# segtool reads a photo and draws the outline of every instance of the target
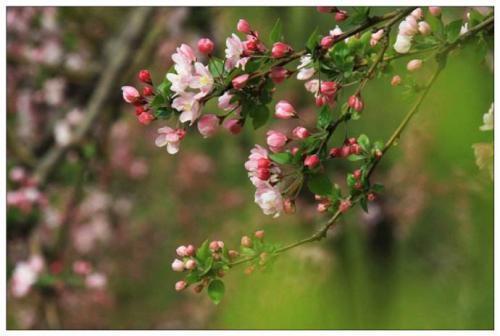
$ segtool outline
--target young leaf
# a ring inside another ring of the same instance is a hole
[[[384,186],[380,184],[374,184],[371,186],[371,190],[376,193],[380,193],[384,190]]]
[[[270,159],[279,164],[287,164],[291,162],[293,158],[292,154],[289,152],[283,152],[279,153],[273,153],[269,154]]]
[[[224,66],[224,61],[220,59],[215,57],[211,57],[208,65],[210,73],[215,77],[218,77],[223,74]]]
[[[347,157],[347,159],[350,161],[357,161],[365,159],[365,156],[361,155],[358,155],[352,154]]]
[[[270,112],[268,107],[265,105],[257,105],[254,109],[250,110],[250,115],[252,118],[253,125],[254,129],[257,129],[266,124],[270,116]]]
[[[365,134],[362,134],[358,137],[357,141],[360,146],[361,147],[363,151],[368,152],[370,148],[370,143],[369,139]]]
[[[347,184],[349,187],[353,187],[356,182],[356,180],[354,176],[352,175],[354,174],[348,174],[346,179],[347,183]]]
[[[197,249],[196,254],[196,258],[204,264],[208,257],[209,258],[211,254],[212,253],[210,253],[208,240],[205,240],[199,248]]]
[[[333,116],[327,105],[325,105],[321,110],[319,116],[318,115],[317,127],[323,129],[327,128],[333,119]]]
[[[332,189],[332,185],[327,175],[319,173],[319,174],[310,175],[308,178],[307,186],[312,193],[323,196],[324,195],[326,195],[330,193]]]
[[[446,26],[446,33],[447,41],[451,43],[453,43],[459,36],[463,21],[460,19],[458,20],[453,21]]]
[[[280,41],[283,39],[282,32],[282,24],[280,19],[278,18],[275,24],[270,33],[270,40],[272,44],[276,42]]]
[[[439,38],[442,38],[444,29],[443,24],[440,18],[430,15],[426,15],[426,20],[429,24],[431,26],[432,32],[435,35]]]
[[[311,52],[315,49],[319,42],[318,28],[316,27],[312,34],[309,37],[306,43],[306,48]]]
[[[167,108],[162,107],[157,109],[154,112],[154,116],[157,118],[165,119],[169,117],[171,115],[172,111],[171,109],[167,109]]]
[[[217,279],[211,281],[208,287],[207,292],[208,290],[208,295],[210,298],[214,303],[215,304],[219,304],[223,297],[225,292],[225,288],[224,284],[221,280]]]
[[[364,196],[360,198],[360,205],[365,212],[367,213],[368,211],[367,198]]]

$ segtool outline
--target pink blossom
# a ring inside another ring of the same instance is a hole
[[[363,110],[364,106],[363,102],[360,97],[356,95],[353,95],[349,97],[348,102],[348,106],[355,110],[355,111],[360,112]]]
[[[223,127],[233,134],[237,134],[241,132],[242,128],[241,120],[232,118],[230,119],[226,119],[223,125]]]
[[[243,19],[240,19],[237,24],[237,30],[242,33],[249,34],[251,33],[251,29],[250,25],[247,20]]]
[[[433,16],[440,16],[441,14],[441,7],[431,6],[427,9],[429,9],[429,13]]]
[[[198,41],[198,50],[202,53],[208,55],[209,55],[213,52],[214,46],[214,45],[213,41],[208,38],[203,38]]]
[[[198,89],[201,91],[195,96],[196,100],[205,96],[212,91],[213,83],[214,85],[214,80],[212,75],[206,66],[199,62],[194,63],[195,74],[191,78],[189,85],[189,87],[194,89]]]
[[[304,127],[298,126],[292,130],[292,134],[293,134],[295,138],[300,139],[304,139],[308,137],[309,137],[310,134],[308,130]]]
[[[176,253],[179,257],[183,257],[187,256],[187,250],[186,246],[182,245],[180,246],[176,249]]]
[[[286,79],[288,72],[284,67],[273,67],[271,70],[269,77],[273,80],[273,82],[277,84],[281,83]]]
[[[289,102],[285,100],[281,100],[276,104],[275,109],[275,117],[279,119],[288,119],[293,117],[297,115],[296,114],[294,107]]]
[[[212,114],[206,114],[201,117],[198,121],[197,125],[199,131],[202,136],[206,138],[211,136],[214,135],[217,131],[219,124],[219,119],[216,115]]]
[[[244,46],[240,39],[236,34],[232,34],[232,36],[226,39],[226,43],[225,56],[226,54],[225,69],[228,71],[232,70],[233,68],[237,66],[238,61],[239,61],[244,50]]]
[[[182,45],[178,48],[177,49],[177,53],[181,55],[187,60],[190,62],[194,62],[196,61],[196,57],[194,52],[192,48],[189,46],[185,44],[180,44]]]
[[[422,21],[418,23],[418,29],[421,34],[425,36],[430,34],[432,30],[430,25],[425,21]]]
[[[421,68],[423,62],[421,61],[423,60],[416,59],[412,59],[414,60],[410,60],[407,64],[407,70],[411,72],[413,72]]]
[[[336,82],[332,81],[323,81],[321,82],[320,93],[328,97],[332,97],[337,92],[338,86]]]
[[[273,215],[274,218],[278,217],[283,210],[283,200],[280,192],[277,187],[273,187],[267,184],[264,184],[257,188],[255,195],[255,201],[260,207],[265,215]]]
[[[238,106],[237,102],[231,103],[231,100],[234,96],[227,91],[225,93],[218,98],[218,107],[224,110],[225,111],[231,111],[237,108]]]
[[[89,262],[81,260],[78,260],[73,263],[73,269],[74,273],[81,275],[88,275],[92,271],[92,267]]]
[[[184,92],[177,96],[172,103],[172,107],[178,111],[182,112],[178,119],[183,123],[190,121],[191,125],[200,115],[201,111],[201,107],[199,101],[198,101],[195,93],[191,92]]]
[[[240,90],[245,87],[247,81],[249,77],[249,74],[243,74],[236,77],[232,80],[232,85],[235,89]]]
[[[276,152],[281,152],[286,144],[288,140],[286,136],[282,133],[278,131],[273,130],[269,130],[267,133],[267,143],[270,148],[271,151]]]
[[[392,86],[396,86],[400,84],[401,82],[401,77],[399,75],[395,75],[391,80],[391,84]]]
[[[179,281],[178,280],[175,284],[175,290],[179,292],[183,290],[187,287],[187,282],[183,280]]]
[[[122,92],[123,98],[125,101],[125,102],[133,104],[133,103],[137,102],[140,98],[141,97],[139,91],[135,88],[131,86],[122,86]]]
[[[272,58],[281,58],[283,57],[292,51],[292,48],[288,45],[282,42],[277,42],[275,43],[274,43],[272,48],[271,53]]]
[[[180,143],[185,135],[185,131],[181,129],[173,129],[169,127],[165,127],[158,129],[159,136],[155,140],[156,146],[161,147],[166,146],[167,152],[170,154],[176,154],[179,150]]]
[[[191,270],[195,269],[197,265],[196,261],[192,259],[190,259],[186,261],[185,266],[186,269]]]
[[[176,259],[172,262],[171,266],[173,271],[177,272],[181,272],[184,271],[185,267],[185,266],[184,262],[178,259]]]
[[[308,155],[304,160],[304,166],[310,169],[312,169],[316,167],[320,162],[319,158],[317,154],[311,154],[313,155]]]
[[[147,125],[151,123],[155,118],[152,113],[146,111],[142,113],[138,116],[138,121],[142,124]]]
[[[320,46],[324,49],[329,49],[333,45],[335,38],[332,36],[328,35],[323,37],[320,42]]]
[[[93,289],[103,289],[106,287],[107,283],[107,279],[105,275],[104,274],[95,272],[95,273],[90,274],[86,277],[85,282],[85,284],[88,288]]]
[[[417,20],[421,20],[423,17],[423,12],[421,8],[416,8],[416,9],[412,11],[410,15],[414,17]]]

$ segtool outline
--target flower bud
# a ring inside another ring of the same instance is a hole
[[[186,256],[194,256],[195,254],[195,247],[192,245],[188,245],[186,248],[185,252]]]
[[[441,7],[431,6],[427,9],[429,9],[429,13],[433,16],[440,16],[441,14]]]
[[[220,250],[219,242],[217,241],[212,241],[211,243],[210,241],[209,248],[212,252],[216,252]]]
[[[192,259],[190,259],[186,261],[185,266],[186,269],[191,270],[195,269],[197,265],[196,261]]]
[[[298,139],[306,139],[310,134],[308,130],[304,127],[299,126],[295,128],[292,131],[293,136]]]
[[[333,11],[333,7],[325,6],[317,6],[316,8],[319,13],[331,13]]]
[[[351,204],[350,200],[346,199],[341,201],[339,207],[340,212],[344,213],[345,212],[350,208]]]
[[[348,16],[346,11],[340,10],[335,13],[335,21],[337,22],[341,22],[345,20]]]
[[[179,257],[183,257],[187,256],[187,250],[186,246],[182,245],[180,246],[176,249],[176,253]]]
[[[151,84],[152,80],[151,79],[151,75],[149,71],[147,70],[140,70],[138,76],[139,80],[144,83]]]
[[[317,205],[317,211],[321,213],[326,212],[328,209],[330,205],[330,203],[328,202],[322,202],[318,204]]]
[[[257,177],[261,180],[266,181],[270,178],[271,174],[269,168],[258,168],[257,171]]]
[[[193,287],[193,291],[196,293],[200,293],[203,290],[204,286],[203,284],[199,284]]]
[[[230,250],[228,251],[229,257],[233,259],[238,257],[239,256],[239,252],[238,252],[235,250]]]
[[[282,42],[277,42],[275,43],[274,43],[272,48],[271,53],[272,58],[281,58],[283,57],[292,51],[292,48],[288,45]]]
[[[333,147],[335,148],[331,148],[329,153],[331,157],[339,157],[341,153],[340,154],[341,150],[340,148]]]
[[[140,94],[137,89],[131,86],[122,86],[122,92],[123,98],[127,103],[131,103],[131,104],[135,103],[141,98]]]
[[[237,24],[237,30],[242,33],[247,34],[251,34],[251,29],[250,25],[247,20],[243,19],[240,19]]]
[[[398,86],[401,82],[401,77],[399,75],[395,75],[391,80],[391,85],[394,86]]]
[[[155,118],[152,113],[148,112],[143,112],[138,116],[138,120],[141,124],[146,125],[150,124]]]
[[[255,237],[260,240],[262,240],[264,238],[265,234],[264,230],[259,230],[255,232]]]
[[[353,186],[354,189],[358,190],[362,189],[362,183],[359,181],[357,181]]]
[[[178,260],[180,259],[175,259],[171,265],[173,271],[177,272],[181,272],[184,271],[185,266],[183,262],[184,261]]]
[[[423,17],[423,12],[421,8],[416,8],[416,9],[412,11],[410,15],[414,17],[417,20],[421,20]]]
[[[82,260],[78,260],[73,263],[73,270],[76,274],[83,275],[87,275],[91,273],[92,269],[92,267],[89,262],[87,262]]]
[[[143,106],[137,106],[135,110],[136,117],[137,116],[138,116],[142,114],[143,112],[147,112],[146,111]]]
[[[320,42],[320,46],[324,49],[328,49],[333,46],[334,40],[335,40],[333,36],[327,35],[322,38]]]
[[[179,292],[183,290],[187,287],[187,282],[183,280],[176,282],[175,285],[175,290]]]
[[[320,160],[317,154],[307,155],[304,161],[304,166],[310,169],[312,169],[316,167],[320,162]]]
[[[352,154],[359,155],[361,152],[361,148],[359,144],[352,144],[354,145],[350,145],[350,154]]]
[[[322,81],[321,84],[320,89],[320,93],[328,97],[332,97],[337,92],[338,88],[338,86],[336,82],[332,81]]]
[[[232,85],[236,90],[240,90],[245,87],[247,81],[249,77],[249,74],[243,74],[236,77],[232,80]]]
[[[360,112],[363,110],[364,106],[363,102],[362,101],[359,96],[355,95],[353,95],[349,97],[348,102],[348,106],[355,110],[355,111]]]
[[[219,119],[216,115],[212,114],[207,114],[200,117],[197,123],[197,126],[200,133],[204,138],[207,138],[214,135],[217,131],[219,124]]]
[[[282,133],[277,131],[271,130],[267,132],[267,143],[269,147],[272,152],[281,152],[286,144],[288,140],[286,136]]]
[[[260,158],[257,162],[257,167],[260,168],[266,168],[268,169],[271,165],[271,161],[267,158]]]
[[[278,84],[283,82],[286,78],[288,74],[288,70],[287,69],[283,67],[278,66],[272,68],[269,76],[272,80],[274,83]]]
[[[430,25],[425,21],[422,21],[418,23],[418,29],[421,34],[425,36],[430,34],[432,30]]]
[[[198,50],[203,54],[208,55],[212,54],[214,47],[214,43],[208,38],[201,38],[198,42]]]
[[[376,159],[378,159],[382,158],[383,154],[382,151],[381,151],[377,149],[374,154]]]
[[[398,53],[403,54],[408,53],[411,47],[411,43],[413,37],[400,34],[399,34],[393,47]]]
[[[375,200],[376,198],[374,193],[368,193],[367,196],[367,200],[370,201],[370,202]]]
[[[340,157],[348,157],[351,153],[351,151],[350,146],[346,145],[345,145],[341,147],[340,152]]]
[[[295,209],[296,209],[294,201],[288,198],[284,200],[283,205],[284,212],[288,214],[292,214],[295,213]]]
[[[242,129],[242,125],[239,119],[228,119],[224,122],[223,127],[226,129],[231,133],[236,135],[240,133]]]
[[[152,87],[148,86],[147,86],[143,88],[143,95],[147,97],[148,96],[149,96],[153,95],[154,91]]]
[[[253,273],[254,269],[254,267],[253,266],[249,266],[245,268],[244,273],[247,275],[251,275]]]
[[[354,178],[359,179],[361,178],[362,174],[361,169],[358,169],[354,171],[353,174]]]
[[[275,117],[279,119],[288,119],[293,117],[297,115],[294,108],[289,102],[285,100],[281,100],[276,104],[275,109]]]
[[[410,60],[407,64],[407,69],[409,72],[413,72],[421,68],[422,64],[422,60],[418,59],[412,59],[414,60]]]
[[[290,152],[291,152],[292,155],[296,155],[298,153],[299,149],[299,147],[297,146],[293,146],[295,147],[292,147]]]
[[[347,144],[352,145],[357,144],[357,139],[355,137],[351,137],[345,140],[345,144]]]
[[[247,236],[243,236],[241,239],[241,244],[242,246],[247,248],[251,248],[253,245],[251,238]]]

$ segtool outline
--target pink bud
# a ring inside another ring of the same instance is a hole
[[[330,202],[326,201],[328,202],[322,202],[318,204],[317,205],[317,211],[321,213],[326,212],[328,209],[330,205]]]
[[[219,125],[219,119],[216,115],[212,114],[206,114],[199,118],[197,125],[200,133],[204,138],[208,138],[216,133]]]
[[[245,87],[247,81],[249,77],[249,74],[244,74],[236,77],[232,80],[232,85],[235,89],[240,90]]]
[[[346,11],[340,10],[339,11],[335,13],[335,18],[336,22],[341,22],[345,20],[348,16]]]
[[[242,33],[249,34],[251,34],[251,29],[250,25],[247,20],[243,19],[240,19],[237,24],[237,30]]]
[[[414,17],[417,21],[422,19],[423,17],[423,12],[421,8],[416,8],[416,9],[412,11],[410,15]]]
[[[350,145],[350,154],[352,154],[359,155],[361,152],[361,148],[359,144],[354,144]]]
[[[10,170],[9,175],[10,179],[14,182],[19,183],[23,181],[27,176],[25,169],[21,167],[15,167]]]
[[[286,144],[288,140],[286,136],[282,133],[278,131],[271,130],[267,132],[267,143],[271,151],[276,152],[281,152]]]
[[[357,179],[360,179],[362,175],[362,173],[360,169],[358,169],[353,172],[353,176]]]
[[[274,67],[272,68],[269,76],[273,81],[273,82],[277,84],[281,83],[286,79],[288,72],[284,67],[281,67],[277,66],[279,67]]]
[[[146,111],[146,112],[141,113],[138,117],[138,121],[142,124],[147,125],[151,123],[155,118],[152,113]]]
[[[299,147],[297,146],[295,146],[291,148],[291,153],[292,155],[296,155],[298,153],[299,149]]]
[[[241,245],[244,247],[251,248],[253,244],[251,238],[247,236],[243,236],[241,239]]]
[[[196,261],[192,259],[190,259],[186,261],[185,266],[186,269],[191,270],[195,269],[197,265]]]
[[[428,8],[431,15],[434,16],[440,16],[441,14],[441,7],[440,7],[431,6]]]
[[[364,106],[363,102],[362,101],[359,96],[355,95],[353,95],[349,97],[348,102],[348,106],[355,110],[355,111],[360,112],[363,110]]]
[[[418,29],[421,34],[425,36],[430,34],[432,30],[430,25],[425,21],[422,21],[418,23]]]
[[[124,86],[121,88],[122,90],[123,99],[128,103],[130,103],[132,104],[136,102],[141,98],[140,94],[137,89],[131,86]]]
[[[269,159],[265,158],[260,158],[257,162],[258,169],[259,168],[266,168],[268,169],[271,165],[271,161]]]
[[[351,138],[346,139],[345,143],[351,145],[352,145],[357,143],[357,139],[354,137],[349,137]]]
[[[147,70],[140,70],[138,76],[139,80],[145,83],[150,84],[151,82],[151,76],[149,71]]]
[[[237,134],[240,133],[242,129],[242,125],[239,119],[228,119],[224,122],[223,127],[226,129],[231,133],[233,134]]]
[[[264,230],[259,230],[255,232],[255,237],[260,240],[262,240],[264,238],[265,234]]]
[[[307,155],[304,161],[304,166],[310,168],[308,169],[312,169],[317,166],[320,162],[319,158],[317,154]]]
[[[175,285],[175,290],[179,292],[183,290],[187,287],[187,282],[183,280],[176,282]]]
[[[394,86],[398,86],[401,82],[401,77],[399,75],[395,75],[391,80],[391,85]]]
[[[335,40],[333,36],[327,35],[322,38],[320,42],[320,46],[324,49],[328,49],[333,45],[334,41]]]
[[[149,96],[153,95],[154,91],[152,87],[148,86],[147,86],[143,88],[143,95],[145,96]]]
[[[233,259],[239,256],[239,252],[238,252],[235,250],[229,250],[228,253],[230,258],[234,258]]]
[[[272,48],[271,53],[272,58],[281,58],[283,57],[292,51],[292,48],[288,45],[282,42],[277,42],[275,43],[274,43]]]
[[[179,257],[183,257],[187,256],[187,250],[186,246],[182,245],[180,246],[176,249],[176,253]]]
[[[186,256],[194,256],[195,254],[195,247],[192,245],[188,245],[186,248],[185,252]]]
[[[213,241],[209,244],[209,248],[212,252],[216,252],[219,251],[220,248],[219,243],[218,241]]]
[[[422,60],[416,59],[412,59],[414,60],[410,60],[407,64],[407,70],[411,72],[413,72],[421,68],[422,64]]]
[[[179,260],[180,259],[175,259],[171,265],[173,271],[177,272],[181,272],[185,270],[184,269],[185,265],[184,265],[183,261]]]
[[[351,204],[350,200],[345,199],[347,200],[341,200],[339,207],[340,212],[344,213],[345,212],[350,208]]]
[[[350,146],[346,145],[345,145],[341,147],[340,152],[340,156],[343,157],[348,157],[351,153],[351,151]]]
[[[287,199],[284,200],[283,205],[284,212],[288,214],[292,214],[295,213],[296,208],[295,207],[295,202],[292,200],[287,198]]]
[[[374,201],[376,197],[375,196],[373,193],[368,193],[367,196],[367,200],[370,201]]]
[[[304,127],[299,126],[295,128],[292,131],[293,136],[298,139],[304,139],[308,137],[309,137],[310,134],[308,130]]]
[[[372,34],[372,38],[378,40],[379,40],[383,37],[384,33],[384,29],[379,29],[377,32]]]
[[[270,178],[271,174],[269,168],[265,168],[261,167],[262,168],[257,168],[257,177],[261,180],[266,181]]]
[[[279,119],[288,119],[293,117],[297,115],[294,108],[289,102],[285,100],[281,100],[276,104],[275,109],[275,117]]]
[[[80,260],[78,260],[73,263],[73,271],[77,274],[82,275],[86,275],[90,274],[92,270],[92,266],[88,262]]]
[[[331,148],[330,153],[329,151],[330,156],[335,157],[341,156],[340,155],[341,149],[339,148]]]
[[[331,13],[333,11],[333,7],[323,6],[318,6],[316,7],[318,12],[321,13]]]
[[[328,97],[332,97],[337,92],[338,88],[338,86],[336,82],[332,81],[322,81],[321,83],[320,90],[321,94],[322,94]]]
[[[208,38],[201,38],[198,42],[198,50],[203,54],[210,55],[213,51],[214,47],[214,43]]]

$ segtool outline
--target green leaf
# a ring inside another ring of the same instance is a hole
[[[211,253],[209,249],[209,244],[208,240],[205,240],[199,248],[197,249],[196,254],[196,258],[203,264],[205,264],[205,262],[211,255]]]
[[[370,190],[376,193],[380,193],[383,192],[384,188],[384,186],[380,184],[373,184],[370,189],[372,189]]]
[[[318,28],[316,27],[312,34],[311,34],[307,40],[306,45],[306,47],[309,51],[313,52],[311,51],[315,50],[316,46],[318,46],[319,42]]]
[[[331,192],[332,188],[332,185],[327,175],[320,173],[318,174],[310,175],[308,178],[307,186],[312,193],[323,196],[323,195],[327,195]]]
[[[364,196],[360,198],[360,205],[365,212],[368,212],[367,198]]]
[[[252,121],[254,129],[257,129],[265,125],[269,118],[270,117],[270,113],[269,108],[265,105],[258,105],[253,109],[249,111],[251,118],[252,116]]]
[[[209,285],[207,291],[210,298],[215,304],[219,304],[223,297],[225,292],[225,288],[224,284],[221,280],[217,279],[216,280],[212,280]]]
[[[349,187],[353,187],[356,182],[356,180],[354,176],[352,175],[354,174],[348,174],[346,180],[347,184]]]
[[[201,274],[199,275],[203,276],[209,273],[212,268],[214,260],[212,257],[209,257],[205,259],[203,265],[203,270]]]
[[[332,121],[333,120],[333,116],[329,109],[327,105],[325,105],[321,110],[319,116],[318,115],[317,127],[322,129],[326,129]]]
[[[352,154],[347,157],[347,159],[350,161],[357,161],[365,159],[365,156],[361,155],[358,155]]]
[[[165,104],[165,100],[163,95],[161,94],[157,94],[153,99],[150,104],[151,108],[155,109],[160,107],[161,106]]]
[[[283,39],[282,32],[282,24],[280,19],[278,18],[275,24],[270,33],[270,40],[272,44],[276,42],[280,41]]]
[[[185,280],[189,286],[190,285],[200,281],[201,280],[201,276],[195,273],[191,272],[186,276]]]
[[[451,43],[453,43],[459,36],[463,21],[460,19],[458,20],[453,21],[446,26],[446,33],[447,41]]]
[[[279,164],[287,164],[291,162],[293,158],[293,155],[289,152],[282,152],[280,153],[273,153],[269,154],[269,158],[275,162]]]
[[[444,27],[440,17],[436,17],[429,14],[427,15],[426,16],[426,20],[429,24],[431,26],[432,32],[435,35],[439,38],[443,38],[443,35]]]
[[[368,152],[370,148],[370,143],[369,139],[365,134],[362,134],[358,137],[357,141],[360,146],[363,150],[363,151]]]
[[[221,59],[215,57],[211,57],[208,66],[209,70],[212,75],[212,76],[217,77],[221,76],[223,74],[224,66],[224,61]]]
[[[164,96],[166,97],[170,95],[170,89],[172,84],[169,80],[165,78],[162,83],[158,86],[157,90]]]
[[[165,119],[169,117],[171,115],[172,111],[171,109],[167,109],[167,108],[162,107],[160,108],[159,108],[154,111],[154,115],[156,118],[160,118]]]

